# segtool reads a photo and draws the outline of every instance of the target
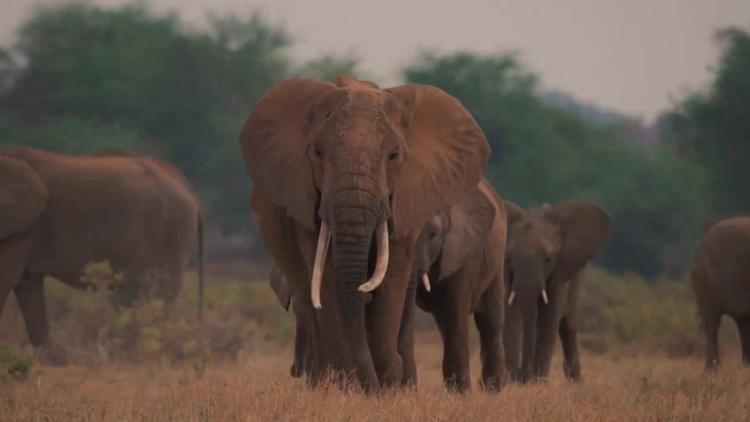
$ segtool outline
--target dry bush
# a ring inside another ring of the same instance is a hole
[[[595,352],[640,353],[658,353],[673,357],[682,357],[702,354],[704,345],[692,291],[688,282],[683,280],[673,280],[663,277],[650,282],[640,276],[631,274],[619,277],[598,268],[590,268],[586,275],[581,295],[580,339],[582,347]],[[732,325],[725,322],[722,328],[721,339],[725,345],[738,344]]]
[[[558,346],[548,383],[523,386],[511,384],[498,395],[482,393],[476,386],[480,368],[476,341],[472,341],[472,375],[474,392],[463,396],[446,393],[441,381],[442,345],[429,316],[421,313],[416,353],[419,372],[419,391],[390,391],[374,397],[339,389],[335,383],[311,390],[304,381],[289,377],[293,318],[279,307],[267,283],[210,277],[206,286],[206,309],[202,325],[196,319],[196,278],[191,273],[175,304],[167,306],[153,297],[136,308],[117,309],[104,288],[81,293],[52,280],[46,284],[54,338],[69,351],[74,365],[59,369],[37,364],[24,380],[0,380],[0,421],[52,420],[249,420],[441,421],[456,420],[566,420],[583,421],[746,420],[750,412],[750,370],[740,370],[739,354],[731,329],[725,330],[724,364],[715,375],[704,375],[701,360],[690,356],[702,347],[690,293],[685,284],[661,279],[651,286],[637,276],[616,277],[595,268],[586,278],[582,303],[583,384],[572,384],[563,380]],[[27,339],[13,299],[9,301],[1,322],[0,340],[24,346]],[[117,276],[102,267],[88,273],[93,284],[116,282]]]
[[[138,282],[139,300],[134,307],[123,307],[116,304],[112,292],[122,280],[122,275],[113,273],[107,262],[88,265],[82,280],[88,287],[86,291],[74,290],[53,279],[48,279],[45,284],[52,339],[66,349],[72,363],[90,365],[118,362],[171,364],[183,362],[201,364],[207,360],[236,359],[241,353],[285,344],[290,341],[293,330],[292,322],[278,305],[267,285],[237,280],[212,277],[207,280],[204,317],[202,323],[197,320],[197,281],[194,274],[189,274],[180,294],[174,303],[167,304],[159,298],[160,279],[158,274],[151,273]],[[0,323],[5,328],[0,335],[0,342],[29,346],[19,310],[14,299],[10,299]]]
[[[195,274],[189,273],[175,303],[168,305],[158,298],[159,274],[146,277],[139,285],[141,303],[135,308],[117,307],[112,298],[111,289],[123,282],[121,276],[113,273],[108,264],[99,262],[88,267],[82,280],[90,287],[89,291],[77,291],[51,279],[46,282],[47,299],[53,339],[68,350],[72,362],[87,365],[111,362],[190,363],[237,358],[244,354],[261,350],[272,351],[291,342],[294,331],[294,317],[279,307],[265,279],[251,280],[210,276],[206,283],[204,322],[197,322],[197,282]],[[582,290],[579,339],[582,347],[592,352],[621,354],[658,353],[672,358],[702,354],[703,344],[692,296],[688,283],[661,278],[650,284],[640,276],[632,275],[617,277],[601,269],[592,268],[587,273]],[[14,299],[10,299],[0,322],[4,328],[0,333],[0,342],[28,346],[23,324]],[[435,332],[432,316],[419,312],[416,327],[421,332]],[[735,345],[737,341],[732,324],[724,323],[722,337],[724,345]],[[471,341],[476,348],[476,332]]]

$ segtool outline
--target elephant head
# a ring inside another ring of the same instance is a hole
[[[279,207],[299,226],[319,233],[311,285],[313,306],[320,309],[320,290],[326,257],[330,252],[337,303],[325,305],[338,307],[342,328],[360,380],[372,378],[367,369],[372,363],[367,344],[364,315],[365,292],[373,290],[382,282],[388,267],[389,238],[405,238],[416,233],[427,220],[459,201],[479,182],[487,164],[489,148],[483,133],[469,112],[454,98],[434,87],[411,85],[382,90],[373,83],[342,76],[334,84],[301,78],[283,81],[263,95],[246,121],[240,136],[245,162],[254,186]]]
[[[506,254],[506,283],[509,294],[507,300],[509,306],[519,306],[523,329],[521,380],[529,380],[534,375],[535,356],[537,345],[537,317],[540,306],[551,306],[548,292],[555,291],[558,284],[570,281],[592,259],[602,251],[609,239],[612,229],[612,221],[608,213],[593,203],[582,201],[569,201],[555,207],[546,204],[539,208],[532,209],[527,212],[509,201],[505,201],[508,218],[509,241]]]
[[[482,250],[493,223],[496,214],[494,204],[477,188],[467,199],[449,210],[434,217],[424,226],[418,237],[413,272],[413,276],[421,280],[424,287],[428,292],[431,288],[430,273],[435,281],[446,279],[457,272],[468,258],[478,256]]]

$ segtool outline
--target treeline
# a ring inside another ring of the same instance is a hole
[[[246,232],[253,236],[249,216],[249,184],[239,152],[237,134],[247,114],[260,95],[277,81],[296,75],[330,79],[343,72],[367,77],[367,69],[361,69],[355,56],[324,56],[307,63],[297,63],[287,50],[293,41],[287,30],[254,15],[247,19],[213,18],[203,30],[186,27],[174,16],[156,16],[141,5],[107,10],[82,3],[41,9],[18,29],[16,41],[0,50],[0,145],[23,144],[72,154],[108,149],[124,149],[154,154],[176,163],[195,184],[205,205],[212,230],[226,234]],[[650,276],[663,272],[680,274],[705,224],[717,217],[750,210],[750,197],[747,192],[750,152],[750,39],[747,32],[734,29],[719,34],[724,52],[709,90],[691,95],[659,119],[660,136],[656,147],[642,141],[627,122],[604,123],[587,118],[576,110],[553,105],[542,98],[537,76],[524,69],[513,54],[483,55],[422,53],[402,69],[403,81],[435,84],[461,99],[482,125],[494,150],[488,175],[503,196],[525,206],[574,198],[594,200],[613,212],[616,233],[600,264],[617,272],[635,271]]]

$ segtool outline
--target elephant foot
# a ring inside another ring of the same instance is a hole
[[[391,387],[399,387],[403,385],[405,377],[404,366],[400,356],[396,355],[390,359],[389,363],[379,370],[379,382],[382,387],[390,388]]]
[[[564,374],[567,380],[571,381],[572,382],[578,383],[582,381],[582,377],[579,369],[578,369],[571,367],[565,367],[564,370]]]
[[[296,364],[297,363],[293,363],[290,367],[290,375],[294,378],[299,378],[302,376],[303,372],[301,366]]]
[[[452,393],[465,394],[471,392],[471,384],[468,376],[454,376],[444,380],[444,384],[447,390]]]
[[[522,374],[520,370],[521,369],[515,368],[517,369],[508,369],[507,372],[509,378],[511,382],[518,383],[522,383]]]
[[[500,392],[504,384],[504,376],[501,374],[495,374],[497,375],[483,376],[480,382],[480,387],[483,391],[488,392]]]
[[[50,345],[35,347],[35,356],[43,363],[53,366],[66,366],[68,363],[68,353],[64,348],[58,345],[52,344]]]

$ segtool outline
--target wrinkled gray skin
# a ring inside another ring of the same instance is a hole
[[[582,201],[566,202],[557,207],[546,205],[527,212],[511,202],[505,201],[508,218],[509,237],[506,258],[506,303],[514,293],[512,304],[506,307],[506,318],[504,336],[507,368],[514,378],[522,382],[547,378],[556,335],[560,336],[564,354],[563,370],[566,377],[573,380],[581,380],[581,371],[577,347],[577,309],[582,271],[589,261],[599,254],[608,242],[612,229],[611,217],[595,204]],[[543,300],[542,291],[546,292],[548,303]]]
[[[424,226],[418,238],[412,280],[417,289],[416,304],[423,310],[432,314],[441,333],[444,348],[443,361],[443,376],[446,387],[451,391],[464,392],[470,390],[469,351],[469,318],[472,313],[480,336],[482,369],[481,386],[484,390],[499,391],[503,384],[505,376],[502,337],[504,303],[503,299],[503,269],[506,241],[506,218],[502,202],[487,182],[483,181],[478,189],[467,200],[436,216]],[[431,291],[427,292],[421,280],[424,273],[429,275],[431,282]],[[414,313],[408,310],[407,315],[411,317]],[[410,325],[406,331],[412,331]]]
[[[736,323],[742,346],[742,360],[745,365],[750,365],[750,217],[745,216],[722,220],[708,229],[702,242],[691,261],[690,270],[691,279],[706,340],[706,370],[713,370],[719,363],[718,333],[722,315],[730,316]]]

